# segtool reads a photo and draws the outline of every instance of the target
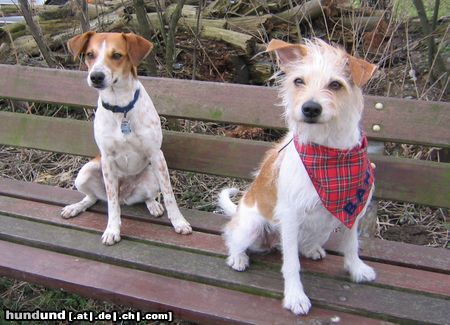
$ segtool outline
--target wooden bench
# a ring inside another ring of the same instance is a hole
[[[448,323],[450,307],[450,250],[372,239],[361,240],[361,255],[378,273],[375,283],[358,285],[350,282],[342,267],[342,258],[336,250],[339,232],[332,237],[325,247],[330,254],[322,261],[302,260],[303,278],[307,293],[313,301],[313,308],[307,317],[296,317],[281,307],[283,281],[280,271],[281,259],[278,253],[252,257],[252,264],[248,272],[234,272],[225,265],[225,249],[220,233],[226,219],[222,216],[200,211],[182,209],[195,230],[191,236],[180,236],[173,231],[167,218],[152,218],[142,204],[123,208],[122,242],[111,247],[102,246],[100,236],[106,224],[106,205],[99,203],[76,218],[65,220],[60,217],[61,206],[78,201],[82,195],[76,191],[2,178],[0,182],[0,275],[59,288],[93,298],[110,301],[146,311],[171,310],[179,317],[205,323],[231,323],[284,324],[308,321],[320,323],[367,324],[384,322]],[[283,128],[276,91],[272,88],[155,78],[141,78],[160,114],[165,116],[276,128]],[[367,96],[363,125],[370,140],[420,144],[445,148],[450,146],[450,104]],[[248,179],[270,143],[191,133],[164,132],[164,149],[170,168],[188,171]],[[450,208],[450,164],[379,155],[370,157],[376,165],[376,198],[404,201],[445,208]],[[0,111],[0,144],[92,157],[97,152],[90,122]],[[97,92],[87,87],[83,72],[0,65],[0,97],[35,102],[55,103],[78,107],[94,107]],[[383,109],[375,109],[375,103],[382,103]],[[372,131],[375,124],[381,126],[378,132]]]

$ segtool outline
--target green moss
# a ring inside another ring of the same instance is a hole
[[[210,112],[210,117],[215,120],[220,120],[222,116],[222,111],[218,110],[215,110]]]
[[[26,25],[22,23],[15,23],[8,26],[8,28],[10,33],[16,33],[20,31],[25,31],[26,29]]]

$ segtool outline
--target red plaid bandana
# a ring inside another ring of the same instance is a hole
[[[349,150],[341,150],[313,144],[299,144],[297,137],[294,137],[294,143],[297,151],[320,198],[323,204],[328,211],[343,223],[346,227],[351,228],[360,212],[361,212],[366,204],[374,179],[373,170],[367,155],[367,138],[363,135],[361,145]]]

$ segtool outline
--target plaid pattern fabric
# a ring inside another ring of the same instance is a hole
[[[361,145],[349,150],[341,150],[313,144],[299,144],[297,137],[294,137],[294,143],[297,151],[320,198],[325,208],[348,228],[352,227],[357,217],[364,207],[367,201],[374,179],[373,170],[367,155],[367,139],[364,134]]]

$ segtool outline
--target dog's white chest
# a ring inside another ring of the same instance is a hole
[[[100,150],[103,158],[109,160],[118,173],[124,176],[138,174],[149,164],[153,146],[152,135],[157,130],[148,129],[141,126],[137,116],[132,117],[132,114],[128,114],[127,119],[130,132],[123,132],[123,113],[113,114],[102,109],[97,112],[94,124],[95,139]]]

